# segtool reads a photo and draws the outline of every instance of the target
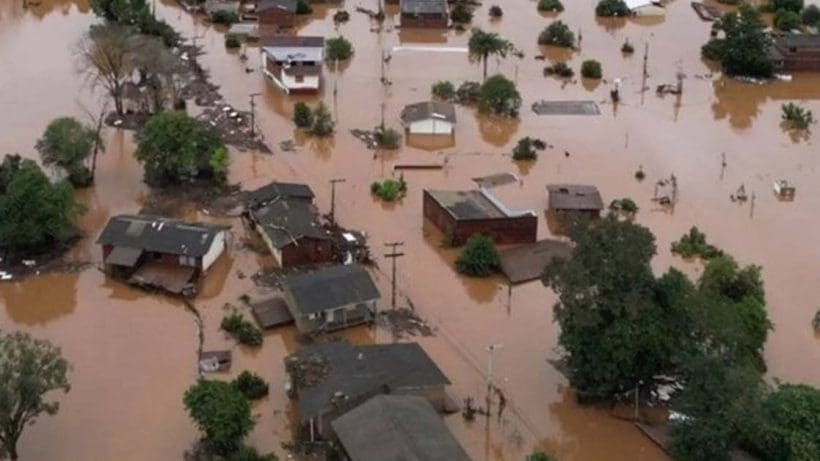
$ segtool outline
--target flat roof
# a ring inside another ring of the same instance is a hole
[[[491,219],[507,217],[505,213],[497,207],[483,194],[479,190],[465,191],[425,190],[438,204],[447,210],[457,219],[461,220],[484,219]]]
[[[560,210],[599,211],[603,209],[603,202],[600,194],[598,190],[595,186],[588,185],[568,184],[556,184],[546,186],[549,193],[549,208],[552,210]]]

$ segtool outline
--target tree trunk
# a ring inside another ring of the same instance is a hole
[[[486,53],[483,58],[483,80],[486,80],[487,76],[487,68],[488,62],[487,64],[488,59],[488,55]]]
[[[9,447],[7,447],[9,458],[12,461],[17,461],[18,459],[18,455],[16,449],[16,443],[11,443]]]

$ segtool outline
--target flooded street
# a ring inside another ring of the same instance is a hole
[[[300,35],[346,36],[356,48],[352,62],[340,66],[326,65],[321,97],[288,97],[258,72],[258,49],[249,45],[247,64],[224,48],[224,33],[183,12],[172,0],[157,0],[157,15],[205,48],[200,61],[231,105],[246,110],[250,94],[259,92],[256,117],[273,154],[232,151],[230,180],[249,189],[276,179],[310,183],[322,213],[330,210],[330,178],[346,178],[337,188],[336,217],[343,226],[367,231],[378,265],[377,282],[389,307],[389,260],[382,257],[385,242],[405,242],[397,276],[403,300],[410,299],[420,316],[438,328],[436,336],[417,339],[453,382],[452,392],[460,401],[469,396],[483,401],[488,344],[504,344],[494,355],[493,374],[509,401],[502,418],[465,423],[460,414],[447,417],[448,425],[474,460],[517,461],[539,446],[563,461],[666,460],[665,455],[628,422],[613,418],[608,411],[576,405],[565,380],[546,360],[556,357],[557,325],[551,321],[555,295],[537,282],[508,288],[505,279],[472,280],[458,276],[452,266],[458,250],[441,248],[442,234],[422,218],[422,188],[473,189],[471,178],[501,172],[518,173],[522,182],[497,188],[498,196],[513,209],[533,209],[539,216],[539,239],[551,236],[544,215],[547,183],[564,182],[597,184],[606,202],[629,196],[641,207],[636,219],[657,235],[656,272],[674,265],[696,275],[700,266],[672,256],[668,247],[693,225],[742,263],[762,265],[770,317],[775,326],[765,349],[769,379],[820,385],[820,342],[810,326],[820,295],[816,274],[820,257],[820,191],[817,134],[797,141],[780,128],[781,103],[795,101],[820,114],[820,74],[797,74],[792,81],[758,86],[720,77],[700,59],[700,46],[708,39],[710,24],[701,21],[686,1],[669,2],[665,19],[600,20],[594,17],[595,0],[565,1],[566,11],[557,17],[583,36],[579,52],[538,47],[537,34],[557,16],[537,13],[535,1],[498,0],[504,19],[489,21],[487,3],[477,11],[472,25],[500,33],[524,52],[524,59],[490,60],[489,69],[514,79],[524,100],[520,120],[497,120],[480,116],[472,108],[458,107],[455,146],[406,145],[396,152],[370,151],[348,131],[375,127],[383,114],[387,125],[398,128],[402,106],[428,99],[430,86],[438,80],[481,80],[481,65],[469,63],[465,52],[418,50],[413,46],[465,47],[469,32],[425,33],[395,29],[399,8],[391,6],[382,32],[354,7],[377,8],[376,0],[346,3],[352,19],[336,29],[331,18],[336,8],[319,7],[296,28]],[[79,273],[53,274],[0,285],[0,330],[25,330],[59,345],[72,365],[71,388],[55,417],[44,417],[23,433],[21,457],[33,460],[177,460],[198,436],[182,405],[182,394],[196,379],[198,338],[193,315],[177,300],[138,291],[108,279],[98,268],[102,256],[94,241],[111,215],[137,212],[148,190],[135,159],[132,132],[107,129],[95,187],[77,193],[88,210],[79,223],[86,235],[69,256],[95,265]],[[86,120],[85,108],[97,112],[102,99],[76,75],[73,46],[95,20],[86,0],[45,0],[25,11],[18,0],[0,0],[0,151],[37,159],[34,143],[52,118],[68,114]],[[296,333],[291,327],[266,334],[264,346],[256,352],[236,346],[218,330],[224,306],[246,293],[258,293],[249,276],[272,262],[241,245],[245,231],[238,220],[226,220],[232,227],[230,250],[209,273],[204,290],[195,302],[205,321],[205,350],[233,348],[232,376],[249,368],[271,382],[271,396],[253,406],[258,422],[249,443],[284,458],[281,442],[290,440],[291,407],[282,389],[285,378],[282,358],[297,349]],[[290,119],[294,101],[327,102],[337,122],[337,134],[329,140],[314,140],[297,133]],[[432,162],[447,162],[443,171],[407,171],[408,196],[395,206],[379,203],[370,194],[370,182],[391,176],[394,163]],[[577,71],[585,58],[602,61],[605,82],[593,86],[541,76],[545,62],[533,58],[542,53],[550,60],[566,60]],[[539,99],[598,101],[600,116],[538,116],[529,107]],[[539,137],[551,145],[533,165],[516,165],[509,155],[515,143],[523,136]],[[673,174],[678,178],[679,202],[672,213],[658,209],[652,200],[655,182]],[[359,328],[344,333],[356,343],[392,341],[388,331]],[[686,74],[683,97],[654,95],[655,85],[674,82],[678,69]],[[779,202],[771,191],[775,179],[787,179],[798,187],[795,202]],[[757,200],[740,205],[728,199],[742,184]],[[622,78],[621,103],[614,107],[608,98],[613,78]],[[623,57],[619,49],[626,38],[636,46],[633,56]],[[648,43],[646,92],[642,92],[643,55]],[[295,139],[295,152],[281,152],[279,142]],[[380,83],[383,53],[391,55],[384,71],[389,86]],[[640,165],[648,175],[643,182],[633,179]],[[211,219],[195,209],[190,217]]]

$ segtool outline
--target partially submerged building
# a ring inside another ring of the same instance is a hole
[[[400,5],[400,24],[402,28],[437,28],[444,29],[448,27],[449,23],[449,12],[447,0],[401,0]]]
[[[770,54],[778,71],[793,72],[820,72],[820,35],[800,34],[789,34],[775,37]]]
[[[588,185],[566,184],[547,185],[548,195],[548,203],[549,211],[564,217],[577,218],[584,218],[592,220],[596,219],[600,217],[600,213],[604,206],[601,196],[598,190],[595,186]]]
[[[456,115],[455,106],[450,103],[429,101],[406,105],[401,114],[401,119],[406,131],[410,134],[437,135],[453,135],[456,123]]]
[[[386,394],[423,396],[437,411],[443,411],[447,405],[445,387],[451,383],[418,343],[401,343],[354,346],[345,341],[336,342],[318,343],[303,347],[297,353],[286,358],[286,367],[291,378],[291,395],[296,397],[300,423],[308,426],[309,432],[314,439],[332,437],[332,421],[377,395]]]
[[[257,0],[254,12],[260,30],[273,30],[285,27],[291,27],[294,23],[297,10],[297,0]]]
[[[107,273],[136,285],[163,289],[172,293],[190,295],[195,294],[197,281],[216,261],[226,249],[226,236],[229,226],[192,222],[142,215],[118,215],[110,219],[97,241],[102,247],[104,267]]]
[[[361,265],[338,265],[310,272],[285,276],[282,281],[283,298],[295,322],[297,329],[302,333],[328,332],[373,321],[375,317],[381,296],[370,275]]]
[[[624,0],[631,13],[636,16],[664,16],[666,13],[666,9],[660,1],[654,0]]]
[[[377,395],[333,421],[331,425],[338,441],[349,461],[470,461],[469,457],[428,401],[424,397],[408,395]]]
[[[477,190],[465,191],[423,190],[423,215],[445,234],[445,239],[456,246],[462,244],[473,234],[481,234],[491,237],[499,244],[530,243],[536,241],[538,217],[534,211],[512,211],[486,189],[481,188]]]
[[[255,208],[280,199],[305,201],[309,203],[313,202],[315,195],[311,188],[308,185],[299,183],[271,182],[266,185],[251,191],[243,192],[243,199],[247,208]]]
[[[286,93],[290,94],[301,93],[317,93],[320,89],[322,78],[322,65],[324,58],[324,37],[274,36],[264,40],[261,47],[262,69],[264,75],[269,78]]]
[[[332,262],[334,258],[331,236],[322,226],[315,206],[308,200],[282,198],[248,210],[248,215],[251,226],[260,236],[280,267],[285,268],[309,264],[319,264]]]

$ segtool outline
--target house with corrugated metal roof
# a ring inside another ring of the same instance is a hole
[[[263,75],[270,79],[287,94],[304,93],[317,93],[321,85],[325,41],[323,37],[275,36],[265,40],[260,47],[261,53]]]

